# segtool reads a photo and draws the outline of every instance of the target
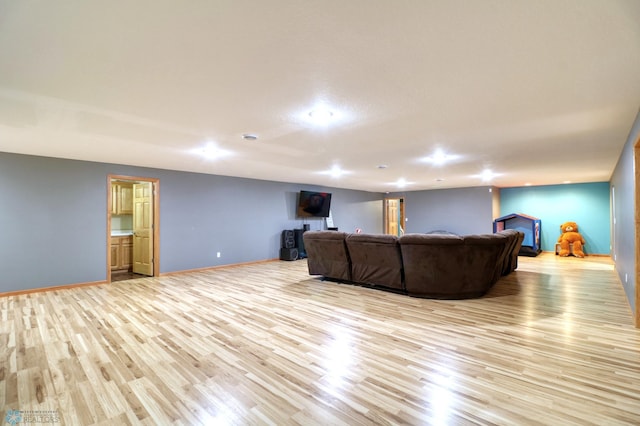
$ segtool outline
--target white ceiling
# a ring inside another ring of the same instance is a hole
[[[476,176],[486,167],[498,174],[489,184],[501,187],[609,180],[640,106],[640,0],[329,0],[71,1],[0,0],[0,151],[384,192],[398,189],[392,184],[403,177],[409,190],[488,185]],[[324,126],[313,126],[308,113],[321,102],[333,110],[332,122]],[[439,148],[459,157],[451,164],[439,167],[419,160]],[[197,155],[209,143],[229,153],[216,161]],[[336,165],[349,172],[338,179],[322,173]],[[244,132],[258,135],[256,142],[241,139]]]

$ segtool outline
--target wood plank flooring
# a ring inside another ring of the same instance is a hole
[[[561,258],[546,252],[536,258],[519,257],[519,270],[500,280],[486,297],[472,300],[444,301],[418,299],[361,287],[335,283],[308,276],[305,261],[265,263],[71,289],[0,298],[0,423],[10,410],[20,410],[24,417],[50,412],[64,425],[165,424],[246,424],[357,425],[415,424],[582,425],[640,424],[640,331],[632,326],[632,316],[610,259],[601,257]]]

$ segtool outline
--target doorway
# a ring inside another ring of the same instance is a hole
[[[384,234],[391,235],[400,236],[404,235],[405,212],[404,205],[404,198],[386,198],[384,201]]]
[[[117,175],[107,175],[107,283],[127,279],[159,275],[159,179]]]

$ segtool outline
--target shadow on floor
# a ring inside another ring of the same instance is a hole
[[[147,277],[145,276],[147,275],[136,274],[136,273],[124,271],[125,272],[116,272],[112,273],[111,280],[111,282],[114,282],[128,280]]]

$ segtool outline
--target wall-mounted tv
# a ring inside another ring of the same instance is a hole
[[[329,216],[331,200],[331,193],[321,192],[315,192],[302,190],[299,194],[298,200],[297,217],[327,217]]]

